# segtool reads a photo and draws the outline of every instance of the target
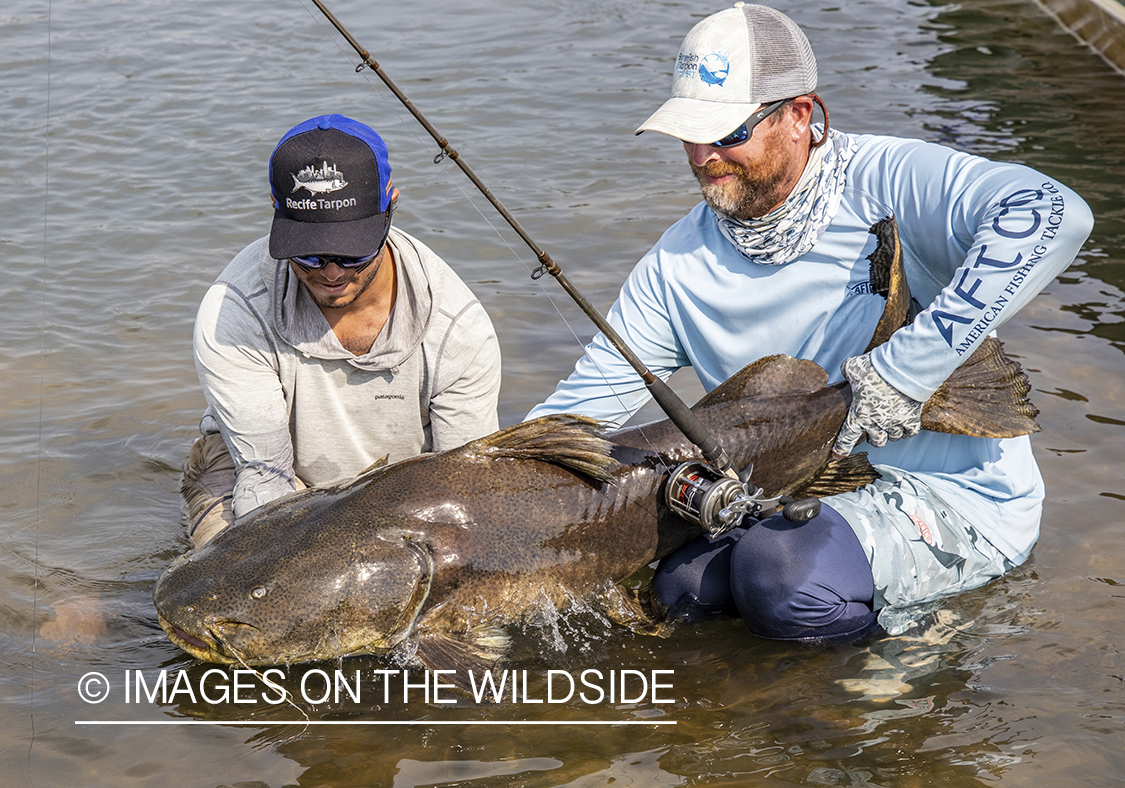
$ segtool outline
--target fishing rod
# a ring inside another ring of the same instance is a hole
[[[545,272],[553,276],[567,293],[620,353],[641,378],[655,400],[668,417],[701,452],[706,461],[731,479],[742,481],[728,454],[689,408],[662,379],[653,374],[628,346],[615,330],[569,279],[554,260],[535,242],[516,219],[382,68],[320,0],[311,0],[347,41],[363,61],[356,69],[357,73],[367,66],[374,72],[438,144],[441,152],[435,159],[435,164],[445,158],[452,159],[463,172],[535,254],[540,266],[531,276],[537,280]]]
[[[740,472],[724,449],[691,410],[665,382],[649,370],[608,322],[582,294],[550,256],[535,242],[516,219],[382,68],[320,0],[311,0],[363,60],[355,72],[369,68],[376,74],[438,144],[441,152],[433,159],[436,164],[444,158],[451,158],[534,253],[540,265],[531,275],[537,280],[545,273],[550,273],[637,373],[656,402],[673,423],[700,451],[706,463],[691,461],[683,463],[672,471],[665,489],[665,500],[672,510],[714,534],[724,533],[739,523],[745,514],[755,518],[770,507],[781,506],[786,518],[795,522],[808,520],[819,512],[820,502],[815,497],[795,501],[787,496],[768,498],[750,480],[752,464]]]

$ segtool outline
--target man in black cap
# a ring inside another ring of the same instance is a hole
[[[208,405],[184,471],[183,487],[193,543],[200,547],[232,521],[270,501],[309,485],[324,485],[354,476],[386,456],[391,463],[424,452],[447,450],[496,430],[500,369],[499,343],[484,308],[457,275],[424,244],[390,224],[395,199],[385,143],[369,126],[339,115],[315,117],[289,130],[271,155],[269,176],[275,213],[270,235],[252,243],[234,258],[205,295],[197,316],[194,340],[196,366]]]

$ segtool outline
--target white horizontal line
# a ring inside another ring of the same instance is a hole
[[[510,726],[531,725],[563,726],[574,725],[603,726],[638,725],[676,725],[677,721],[613,721],[591,720],[561,721],[527,720],[514,720],[510,721],[498,720],[430,720],[382,721],[360,720],[355,721],[337,720],[291,720],[281,721],[249,720],[229,721],[181,720],[76,720],[75,725],[105,725],[109,726],[126,725],[244,725],[261,727],[287,725],[378,725],[423,726],[456,725],[466,726],[481,725],[506,725]]]

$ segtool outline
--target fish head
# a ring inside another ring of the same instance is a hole
[[[262,523],[251,521],[232,526],[203,547],[176,560],[159,579],[153,593],[159,622],[171,641],[191,655],[208,662],[259,665],[330,659],[358,652],[385,653],[407,637],[429,593],[434,564],[427,548],[413,534],[397,529],[296,529],[296,534],[262,527]]]

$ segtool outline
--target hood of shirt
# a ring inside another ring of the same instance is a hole
[[[368,353],[357,356],[344,349],[316,303],[285,261],[274,259],[265,250],[260,261],[260,272],[270,296],[273,322],[280,337],[297,351],[310,357],[329,360],[343,360],[358,368],[371,371],[394,370],[418,349],[430,324],[432,314],[440,300],[442,286],[440,266],[423,265],[421,246],[408,235],[392,227],[388,238],[396,271],[397,293],[390,315]]]

